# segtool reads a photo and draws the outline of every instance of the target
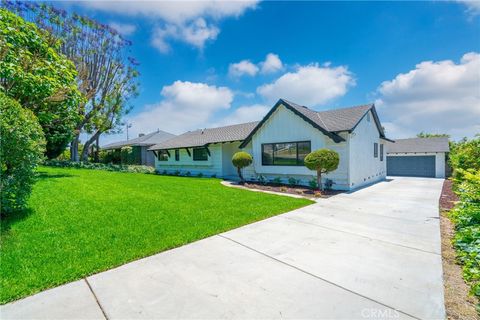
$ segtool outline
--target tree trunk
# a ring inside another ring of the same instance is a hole
[[[318,189],[321,191],[323,191],[323,188],[321,182],[321,171],[317,171],[317,179]]]
[[[240,178],[240,182],[243,184],[244,183],[244,179],[242,174],[241,169],[240,167],[237,167],[237,171]]]
[[[81,160],[84,161],[88,161],[88,152],[91,145],[97,138],[101,133],[100,131],[96,131],[94,135],[93,135],[86,141],[82,151]]]
[[[100,149],[99,144],[99,140],[100,134],[99,134],[96,139],[96,146],[94,156],[94,161],[98,163],[99,161],[99,153]]]
[[[70,150],[70,160],[76,162],[80,161],[79,160],[79,141],[80,139],[79,134],[75,134],[75,136],[71,143]]]

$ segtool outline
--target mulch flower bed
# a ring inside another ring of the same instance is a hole
[[[440,208],[443,210],[450,210],[454,207],[455,203],[458,199],[457,195],[453,192],[452,187],[452,181],[448,179],[447,178],[444,182],[441,195],[439,202],[440,202]]]
[[[293,194],[302,196],[324,198],[328,198],[341,193],[345,191],[331,190],[326,190],[322,191],[314,190],[304,186],[294,186],[282,184],[278,184],[268,183],[263,184],[252,182],[247,182],[243,184],[244,187],[252,189],[257,189],[276,192],[282,193]]]

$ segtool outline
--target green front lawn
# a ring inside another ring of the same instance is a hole
[[[24,213],[8,217],[1,221],[0,278],[0,302],[4,303],[32,294],[41,290],[81,278],[119,265],[200,239],[312,203],[308,200],[259,193],[222,186],[219,179],[174,177],[143,174],[108,172],[95,170],[42,167],[29,202],[30,209]]]

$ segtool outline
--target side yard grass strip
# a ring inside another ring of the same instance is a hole
[[[38,179],[29,202],[29,210],[2,219],[1,227],[0,270],[0,303],[4,303],[138,259],[282,213],[314,203],[309,200],[253,192],[221,186],[219,179],[173,177],[134,173],[120,173],[98,170],[40,167],[38,174]]]

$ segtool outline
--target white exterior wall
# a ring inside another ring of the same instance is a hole
[[[371,183],[377,182],[386,178],[386,159],[387,153],[385,141],[379,137],[379,132],[376,125],[370,110],[369,112],[369,116],[364,116],[352,133],[349,134],[350,138],[349,137],[350,170],[349,185],[351,189],[355,189]],[[384,144],[384,154],[383,161],[380,161],[380,145]],[[378,143],[378,157],[374,158],[374,143]]]
[[[328,148],[337,151],[340,155],[340,163],[338,169],[331,173],[322,177],[322,182],[326,179],[330,179],[334,182],[333,189],[348,189],[348,171],[349,167],[348,156],[348,141],[339,143],[335,142],[294,113],[283,106],[280,106],[254,135],[250,144],[244,150],[252,154],[254,172],[248,171],[250,175],[254,174],[254,177],[249,176],[249,178],[258,178],[259,174],[270,180],[277,177],[281,177],[283,182],[287,182],[289,177],[300,179],[302,184],[308,185],[309,181],[316,176],[316,172],[308,170],[305,166],[263,166],[262,161],[261,146],[265,143],[278,143],[304,141],[311,141],[311,151],[323,148]]]
[[[175,161],[175,150],[169,150],[170,154],[168,161],[159,161],[156,157],[155,162],[155,167],[158,172],[162,173],[166,170],[169,173],[173,173],[178,170],[183,176],[186,172],[190,172],[192,176],[197,175],[201,173],[206,176],[210,176],[215,175],[219,177],[222,175],[222,144],[214,144],[209,146],[210,154],[207,161],[193,161],[193,149],[189,148],[191,155],[190,157],[185,149],[180,149],[180,161]]]
[[[430,153],[426,152],[424,153],[388,153],[388,156],[430,156],[434,155],[435,157],[435,177],[438,178],[445,178],[446,166],[446,162],[445,160],[446,156],[445,152]]]

